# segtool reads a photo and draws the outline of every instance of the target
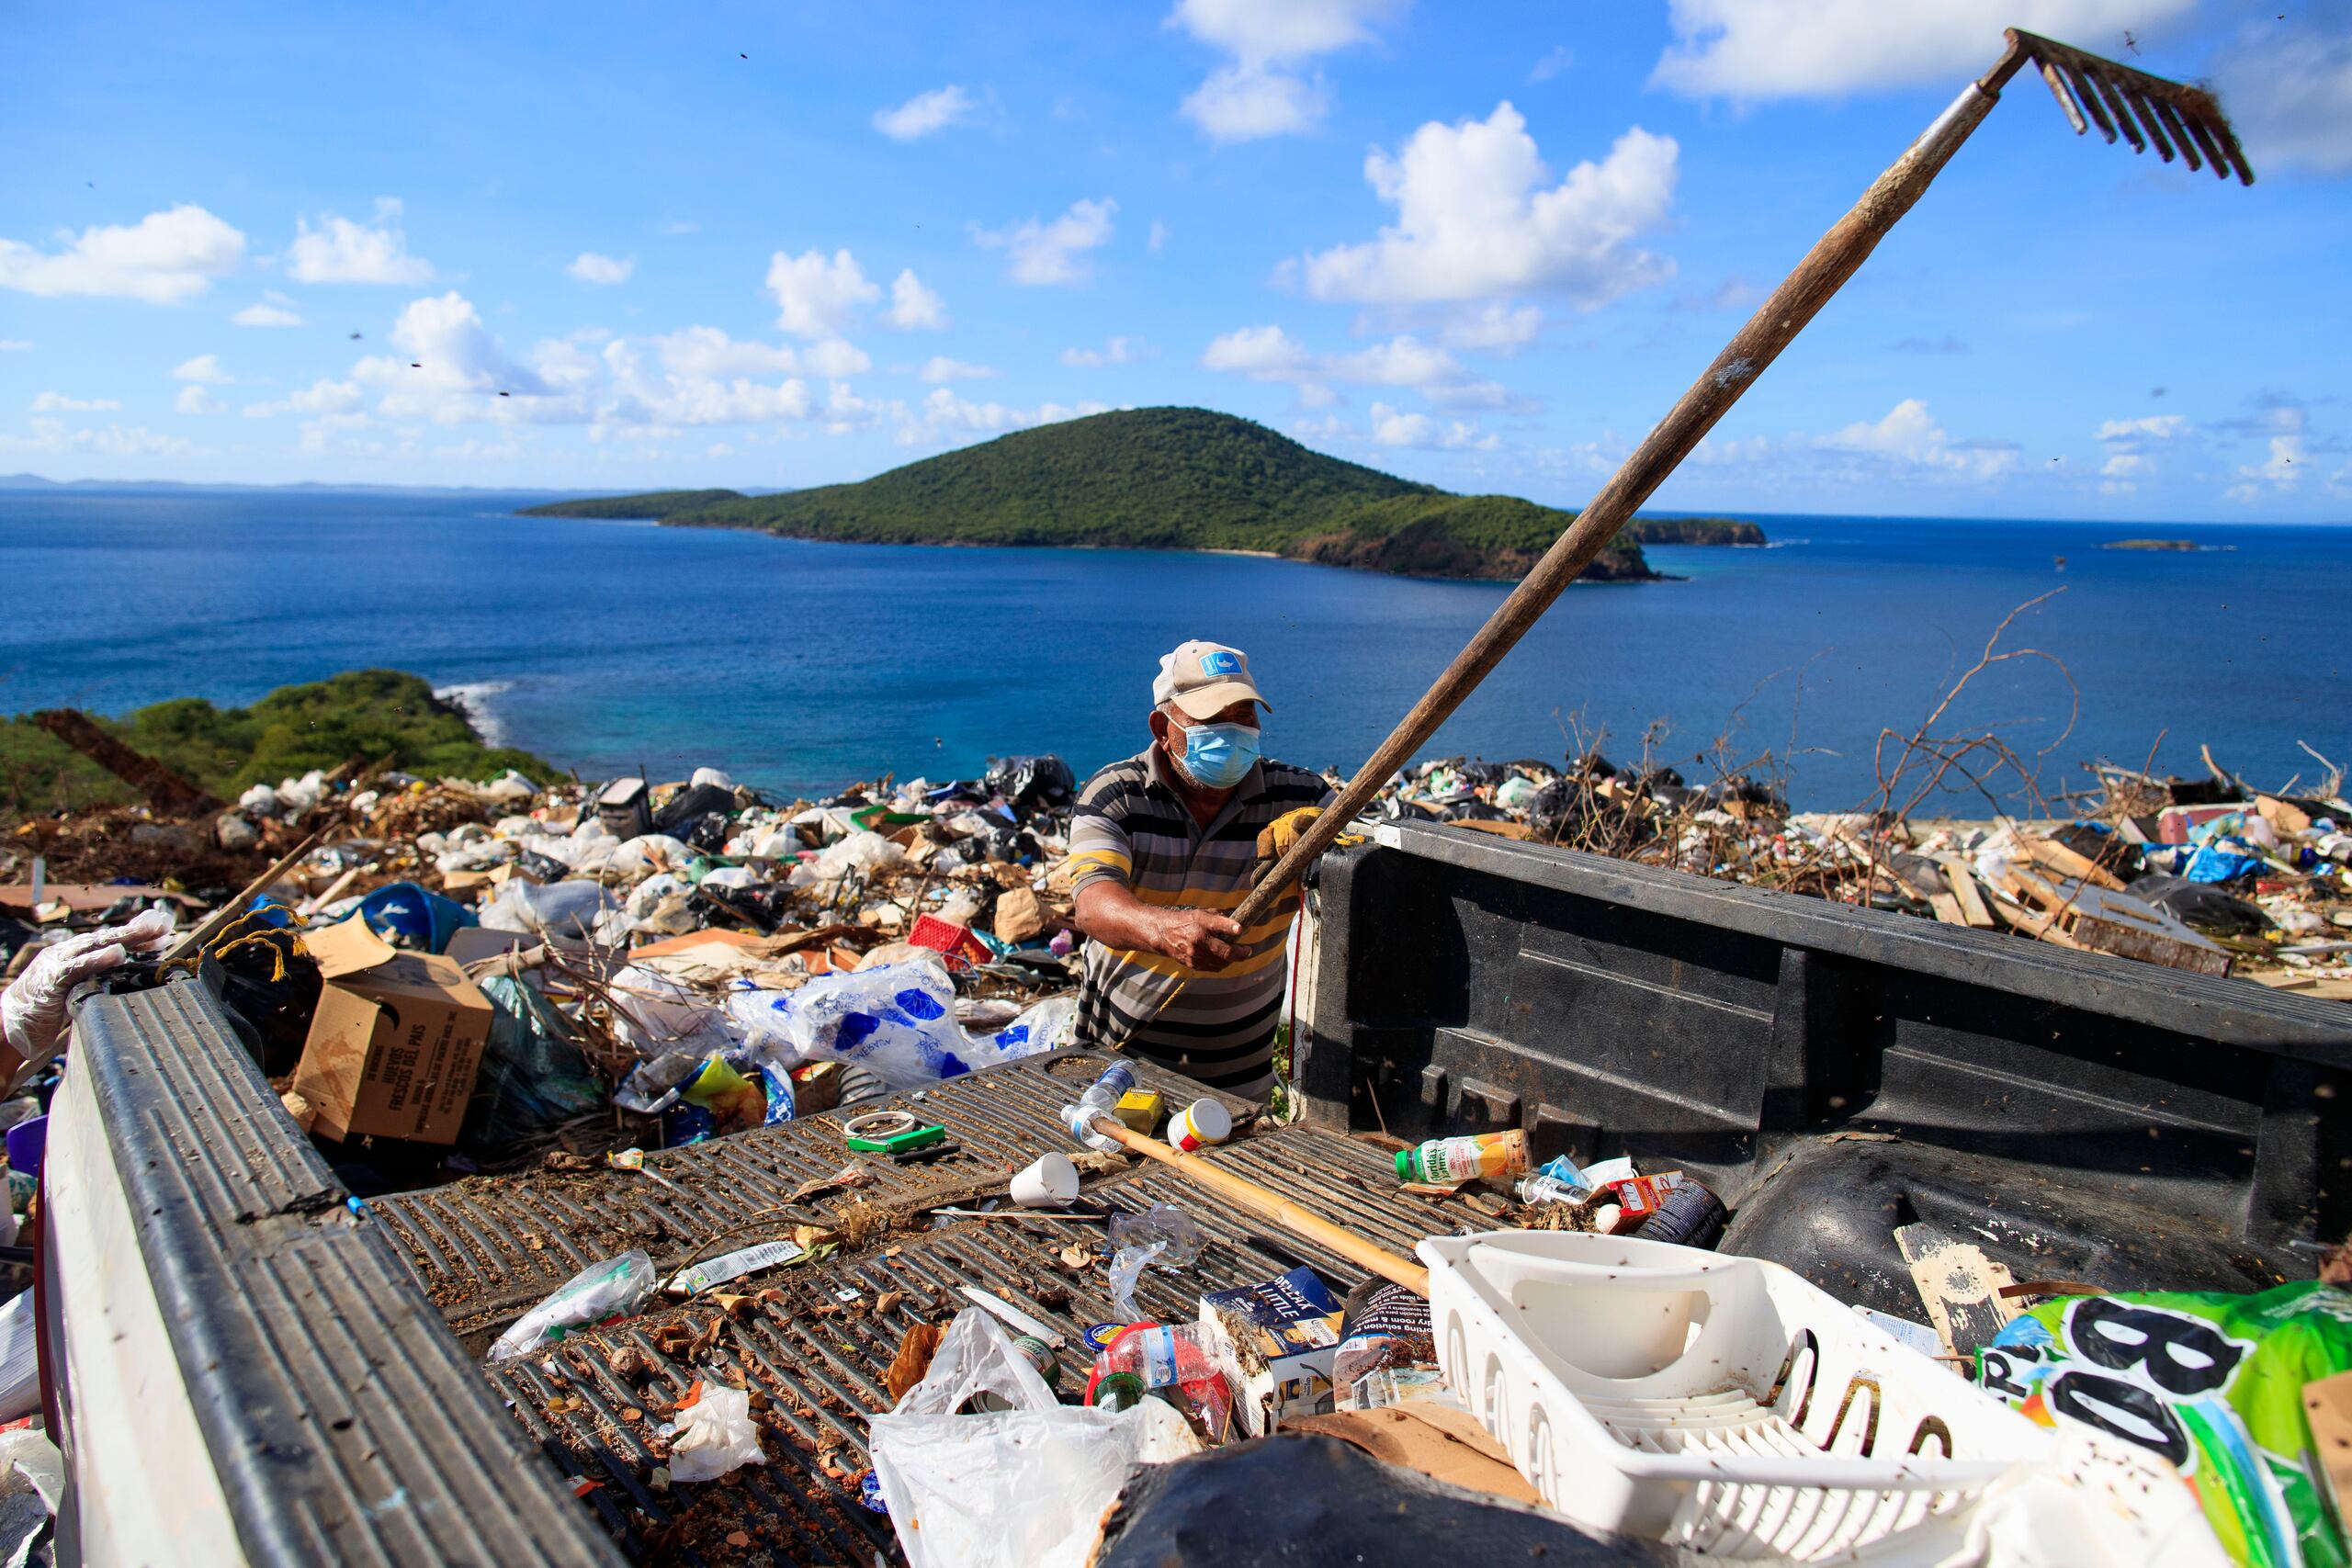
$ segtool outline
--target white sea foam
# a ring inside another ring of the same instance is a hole
[[[512,689],[512,682],[490,681],[453,684],[435,689],[434,696],[458,708],[485,744],[492,747],[505,744],[504,726],[491,704],[491,698]]]

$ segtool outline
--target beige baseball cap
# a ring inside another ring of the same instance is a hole
[[[1190,719],[1206,721],[1237,702],[1248,700],[1271,712],[1250,673],[1247,656],[1234,648],[1207,641],[1187,641],[1161,659],[1153,687],[1154,706],[1172,701]]]

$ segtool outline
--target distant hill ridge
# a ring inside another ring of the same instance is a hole
[[[1515,579],[1525,574],[1574,515],[1511,496],[1461,496],[1321,454],[1249,420],[1196,408],[1156,408],[1103,413],[1024,431],[907,465],[864,481],[752,497],[724,491],[681,491],[532,506],[524,515],[655,518],[668,525],[750,528],[801,538],[880,543],[1247,550],[1393,573],[1451,578]],[[1641,530],[1657,528],[1660,542],[1763,543],[1756,525],[1722,519],[1635,521],[1585,571],[1588,581],[1655,580],[1639,546]]]

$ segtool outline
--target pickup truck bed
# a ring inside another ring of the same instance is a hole
[[[588,1261],[641,1246],[663,1267],[769,1235],[792,1190],[848,1163],[836,1118],[821,1115],[656,1156],[664,1183],[613,1170],[473,1180],[353,1206],[194,983],[90,1002],[52,1122],[42,1213],[41,1325],[72,1487],[60,1533],[96,1561],[555,1564],[728,1562],[764,1546],[780,1560],[862,1563],[897,1553],[887,1522],[854,1499],[865,1425],[906,1325],[951,1317],[968,1286],[999,1295],[1069,1337],[1062,1374],[1083,1374],[1078,1331],[1114,1315],[1100,1267],[1065,1276],[1055,1226],[973,1219],[866,1238],[833,1259],[762,1277],[779,1295],[730,1321],[712,1303],[674,1305],[496,1368],[477,1359],[497,1330]],[[1404,1195],[1370,1133],[1407,1139],[1521,1125],[1545,1154],[1615,1155],[1698,1174],[1737,1210],[1725,1247],[1786,1261],[1847,1298],[1920,1316],[1892,1227],[1923,1218],[1964,1234],[2023,1277],[2241,1290],[2312,1273],[2317,1247],[2352,1227],[2351,1010],[2290,995],[1452,829],[1385,827],[1376,844],[1325,858],[1301,972],[1298,1125],[1249,1128],[1212,1156],[1391,1247],[1492,1223],[1469,1203]],[[1066,1053],[936,1087],[920,1103],[964,1148],[927,1166],[865,1159],[876,1177],[855,1195],[887,1210],[998,1190],[1006,1172],[1066,1142],[1054,1114],[1097,1066]],[[1213,1238],[1196,1269],[1142,1283],[1146,1309],[1190,1317],[1195,1294],[1311,1264],[1342,1290],[1360,1273],[1149,1167],[1090,1179],[1092,1195],[1120,1209],[1173,1202]],[[739,1371],[770,1396],[769,1463],[704,1485],[657,1489],[646,1435],[701,1365]]]

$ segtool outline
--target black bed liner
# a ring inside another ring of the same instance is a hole
[[[1891,1230],[1921,1219],[1961,1232],[2026,1279],[2074,1278],[2113,1288],[2256,1289],[2314,1272],[2317,1247],[2352,1230],[2352,1007],[2261,987],[1453,829],[1384,827],[1377,844],[1326,856],[1317,869],[1321,944],[1310,1023],[1297,1048],[1298,1086],[1308,1123],[1337,1130],[1379,1127],[1408,1139],[1522,1125],[1538,1156],[1634,1154],[1645,1170],[1678,1166],[1704,1179],[1737,1211],[1723,1247],[1791,1264],[1841,1297],[1917,1318],[1920,1308]]]

